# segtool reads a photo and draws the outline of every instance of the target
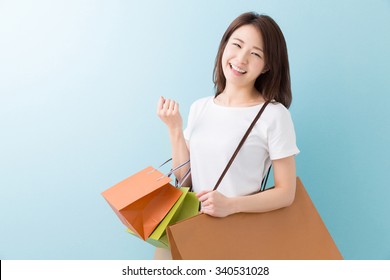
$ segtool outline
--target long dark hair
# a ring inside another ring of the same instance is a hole
[[[266,15],[260,15],[253,12],[249,12],[240,15],[231,23],[225,32],[221,40],[215,62],[213,74],[213,79],[215,90],[215,96],[217,96],[225,90],[226,83],[226,79],[223,73],[222,66],[222,56],[227,43],[230,37],[235,30],[244,25],[253,25],[262,35],[264,43],[264,58],[267,71],[259,76],[256,80],[254,86],[262,95],[267,100],[274,100],[283,104],[286,108],[290,107],[292,100],[290,76],[288,56],[286,43],[282,31],[274,20],[270,17]]]

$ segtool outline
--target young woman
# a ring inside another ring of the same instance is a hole
[[[168,127],[172,149],[173,167],[190,159],[192,186],[201,204],[201,212],[212,216],[223,217],[240,212],[264,212],[288,206],[294,201],[296,176],[294,156],[300,152],[297,147],[293,123],[288,109],[292,100],[287,49],[283,34],[273,19],[268,16],[254,13],[244,13],[234,20],[227,29],[221,40],[216,59],[214,71],[215,96],[202,98],[194,102],[191,106],[186,130],[182,130],[182,119],[177,102],[161,97],[158,102],[157,114]],[[217,190],[212,190],[244,134],[265,101],[272,101],[267,107],[242,147]],[[259,193],[261,182],[271,164],[273,164],[275,189]],[[183,168],[175,174],[178,179],[182,178],[187,171]]]

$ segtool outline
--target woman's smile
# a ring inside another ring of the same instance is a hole
[[[231,63],[229,63],[230,67],[232,70],[234,74],[238,75],[242,75],[248,72],[243,69]]]

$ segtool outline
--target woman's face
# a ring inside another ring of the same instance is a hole
[[[261,73],[265,72],[266,68],[264,57],[264,47],[262,35],[253,25],[243,25],[233,32],[233,33],[229,39],[223,53],[222,60],[222,67],[224,75],[226,79],[226,86],[230,83],[236,86],[246,87],[249,86],[254,86],[255,81]]]

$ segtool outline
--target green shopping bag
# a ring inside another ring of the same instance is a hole
[[[174,224],[177,222],[196,215],[199,210],[199,201],[194,192],[189,192],[189,188],[185,187],[181,187],[180,190],[182,194],[178,200],[160,223],[152,233],[146,241],[150,244],[156,247],[165,248],[169,248],[168,238],[166,234],[166,229],[169,225]],[[131,234],[138,236],[129,229],[127,231]]]

